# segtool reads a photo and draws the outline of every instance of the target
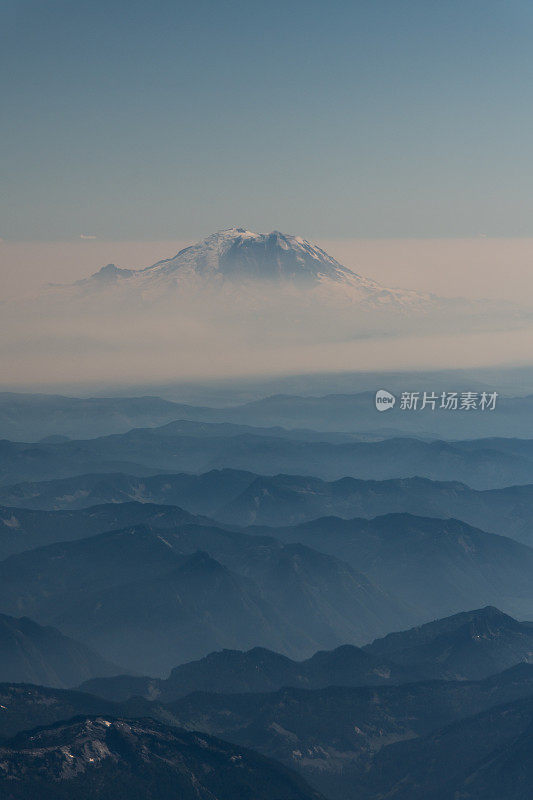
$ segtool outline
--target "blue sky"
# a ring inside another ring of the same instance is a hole
[[[258,230],[280,229],[310,237],[394,237],[533,236],[533,47],[533,4],[528,0],[358,0],[350,2],[205,2],[114,0],[2,0],[0,7],[0,77],[2,100],[0,236],[7,240],[64,240],[87,234],[110,240],[195,238],[229,225],[243,225]]]

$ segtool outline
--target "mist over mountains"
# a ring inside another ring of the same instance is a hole
[[[237,226],[213,233],[204,240],[182,250],[176,255],[140,270],[125,270],[109,264],[90,277],[74,284],[82,293],[105,290],[111,287],[142,293],[153,299],[174,290],[182,291],[210,287],[214,282],[220,289],[232,284],[247,289],[247,282],[293,282],[303,288],[319,289],[325,298],[339,287],[343,291],[338,297],[358,304],[361,308],[376,309],[388,304],[394,311],[407,307],[423,310],[432,304],[432,297],[414,291],[389,289],[350,270],[317,246],[300,237],[274,231],[268,234],[259,234]]]
[[[88,438],[127,432],[133,428],[162,426],[174,422],[174,430],[197,435],[210,430],[224,434],[241,432],[304,440],[339,442],[361,439],[411,435],[423,438],[441,438],[446,440],[503,436],[519,436],[530,430],[533,411],[533,394],[517,397],[499,396],[493,412],[476,409],[474,413],[459,409],[454,412],[428,407],[414,411],[402,410],[399,402],[384,414],[375,409],[375,390],[388,385],[386,374],[375,377],[374,391],[318,396],[276,395],[245,403],[227,406],[198,406],[166,400],[156,397],[91,397],[85,398],[23,393],[0,392],[0,438],[22,441],[37,441],[51,437]],[[497,391],[498,383],[482,383],[458,377],[451,377],[446,389],[476,390],[478,399],[482,391]],[[447,385],[429,377],[418,379],[429,393],[437,388],[439,401],[442,393],[438,387]],[[402,384],[406,390],[417,390],[421,407],[423,393],[414,382]],[[394,388],[398,399],[402,391]]]
[[[531,96],[533,7],[525,2],[453,3],[242,3],[51,2],[0,2],[6,148],[0,258],[0,800],[533,800],[533,328]]]
[[[277,800],[372,800],[433,797],[444,800],[528,800],[533,698],[533,407],[527,375],[515,395],[503,391],[493,412],[402,411],[400,403],[384,415],[375,409],[374,390],[498,391],[487,379],[454,372],[455,385],[421,374],[370,387],[363,380],[350,392],[329,392],[323,375],[315,380],[327,390],[243,398],[237,390],[222,402],[192,404],[155,396],[79,397],[0,393],[0,680],[0,790],[9,798],[90,796],[106,800],[123,795],[168,800],[175,795],[221,800],[237,797]],[[356,273],[300,237],[228,229],[143,270],[107,267],[74,285],[49,288],[39,302],[39,331],[16,329],[28,316],[10,308],[4,350],[35,357],[46,373],[50,359],[105,377],[106,363],[145,371],[142,379],[206,370],[206,357],[223,370],[282,367],[306,357],[314,366],[346,346],[393,348],[401,335],[431,336],[460,320],[478,334],[502,325],[521,328],[528,314],[500,306],[451,300],[383,286]]]
[[[464,680],[479,680],[509,669],[517,664],[533,662],[533,623],[520,622],[490,606],[434,621],[418,627],[391,634],[360,648],[347,644],[330,651],[319,651],[307,660],[297,661],[264,648],[257,648],[247,651],[224,650],[211,653],[202,659],[176,666],[166,679],[125,675],[87,680],[79,688],[108,700],[123,702],[136,695],[165,704],[194,692],[240,693],[276,691],[285,687],[317,689],[329,686],[373,686],[406,684],[429,679]],[[529,675],[533,681],[533,670],[526,670],[521,676]]]
[[[326,517],[292,527],[233,529],[173,506],[134,502],[115,502],[85,509],[61,511],[2,508],[4,555],[13,554],[0,563],[0,612],[28,616],[43,625],[52,625],[133,671],[161,675],[179,663],[204,656],[212,650],[267,647],[294,658],[306,658],[318,649],[335,647],[347,643],[361,645],[392,630],[489,603],[523,619],[533,618],[533,596],[530,577],[533,566],[533,549],[507,537],[487,533],[460,521],[392,513],[369,520]],[[209,481],[198,484],[208,491]]]
[[[492,337],[503,328],[510,333],[531,326],[531,311],[492,301],[451,299],[382,285],[349,269],[303,238],[274,231],[268,234],[253,233],[241,227],[220,231],[169,258],[140,270],[123,269],[110,264],[75,284],[49,287],[39,295],[3,306],[0,355],[7,360],[11,383],[39,382],[50,385],[61,383],[67,373],[70,381],[91,379],[118,383],[175,380],[177,376],[193,378],[342,369],[433,365],[436,348],[450,364],[450,348],[459,329],[472,336],[473,351],[480,352],[482,335]],[[495,364],[506,360],[495,344],[491,349]],[[398,355],[405,352],[409,341],[409,363],[399,363]]]
[[[531,545],[533,458],[531,439],[500,436],[441,439],[371,430],[370,396],[276,397],[227,408],[178,404],[153,398],[72,398],[7,394],[0,398],[0,423],[5,431],[28,432],[28,441],[0,441],[0,674],[1,788],[16,800],[45,794],[52,775],[57,797],[75,791],[110,800],[110,791],[153,792],[155,800],[167,800],[169,785],[208,798],[244,796],[302,800],[375,800],[382,796],[433,796],[454,800],[458,791],[477,800],[498,786],[498,800],[527,800],[521,787],[533,691],[533,549]],[[498,425],[519,424],[528,417],[529,397],[504,406]],[[421,770],[420,757],[435,759],[431,770]]]
[[[213,649],[265,645],[294,656],[309,655],[321,647],[333,646],[347,641],[364,642],[411,619],[410,612],[364,576],[341,561],[301,545],[284,545],[275,540],[198,526],[168,529],[139,526],[76,541],[60,543],[22,553],[0,563],[2,582],[0,608],[8,613],[28,615],[40,622],[56,626],[83,641],[132,670],[162,674],[178,663],[205,655]]]
[[[498,438],[444,442],[399,437],[374,441],[324,441],[319,437],[297,438],[242,431],[238,428],[202,426],[200,433],[177,423],[159,428],[134,429],[125,434],[74,441],[50,441],[31,443],[0,441],[0,485],[5,485],[100,472],[121,472],[137,476],[182,471],[198,473],[225,468],[275,475],[279,473],[316,476],[329,481],[349,477],[380,480],[420,475],[439,481],[459,480],[476,489],[486,489],[533,482],[533,440]]]

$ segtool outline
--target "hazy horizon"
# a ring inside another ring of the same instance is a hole
[[[122,266],[142,267],[171,256],[191,242],[111,242],[88,239],[64,243],[0,243],[5,293],[2,342],[0,346],[4,368],[3,386],[108,383],[149,385],[155,382],[302,373],[370,370],[410,370],[488,367],[509,364],[532,364],[533,325],[491,318],[491,310],[481,328],[450,312],[450,317],[419,318],[417,324],[378,313],[375,320],[355,306],[341,309],[336,302],[330,309],[285,286],[259,285],[252,295],[229,292],[221,306],[221,294],[206,287],[199,293],[176,292],[161,308],[131,294],[126,304],[112,293],[81,307],[72,301],[50,306],[46,294],[39,298],[43,283],[69,283],[85,278],[110,261]],[[495,240],[480,238],[465,240],[319,240],[319,244],[344,265],[389,287],[401,287],[451,298],[462,297],[476,303],[486,297],[498,311],[504,301],[524,305],[524,297],[533,296],[533,274],[530,268],[533,239]],[[254,308],[260,297],[261,312]]]

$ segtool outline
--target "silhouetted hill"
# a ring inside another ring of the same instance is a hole
[[[478,680],[525,662],[533,662],[533,623],[519,622],[491,607],[463,613],[402,632],[390,634],[362,648],[345,645],[330,651],[319,651],[306,661],[296,662],[283,655],[259,647],[246,652],[225,650],[212,653],[202,659],[175,667],[167,679],[118,675],[86,681],[80,688],[111,700],[123,701],[134,695],[167,703],[194,691],[231,693],[275,691],[286,686],[311,689],[332,686],[394,685],[424,679]]]
[[[247,651],[224,650],[212,653],[202,659],[184,664],[174,668],[167,679],[158,679],[125,675],[85,681],[79,689],[113,700],[124,701],[135,694],[164,703],[169,702],[195,691],[231,693],[275,691],[285,686],[308,688],[321,688],[331,685],[351,686],[392,684],[410,681],[419,674],[415,668],[405,669],[383,659],[375,658],[362,649],[351,645],[344,645],[331,651],[319,651],[307,660],[297,662],[281,654],[262,648],[257,648]]]

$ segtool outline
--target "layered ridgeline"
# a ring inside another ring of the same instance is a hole
[[[262,645],[296,657],[308,656],[318,649],[350,642],[361,644],[413,621],[413,612],[345,562],[297,543],[286,545],[272,537],[252,536],[211,526],[189,525],[169,528],[139,525],[74,541],[51,544],[10,557],[0,563],[0,611],[15,615],[26,614],[41,624],[54,625],[133,671],[164,674],[177,664],[201,656],[221,647],[246,648]]]
[[[532,720],[533,666],[522,665],[480,681],[428,681],[388,687],[331,687],[315,690],[287,688],[271,693],[222,694],[196,693],[167,704],[137,699],[117,704],[86,693],[7,684],[0,685],[0,700],[5,709],[0,719],[0,736],[15,736],[1,745],[1,761],[8,774],[0,772],[1,795],[22,800],[29,796],[44,796],[54,774],[54,797],[97,797],[107,800],[125,790],[128,797],[146,797],[151,785],[161,792],[156,797],[167,798],[158,781],[162,778],[175,788],[188,797],[183,768],[195,748],[179,749],[187,742],[200,744],[204,757],[198,771],[185,771],[200,793],[191,797],[249,797],[281,800],[318,797],[288,767],[331,800],[374,798],[406,783],[417,793],[404,792],[403,797],[456,799],[452,789],[485,764],[504,767],[491,772],[491,794],[465,794],[477,800],[509,798],[527,800],[521,777],[528,768],[527,741]],[[249,772],[253,764],[270,765],[272,772],[259,775]],[[226,777],[225,784],[206,783],[212,794],[202,794],[205,780]],[[514,741],[523,743],[516,759],[508,758]],[[229,756],[211,760],[213,745]],[[237,763],[241,767],[233,776],[224,769]],[[431,770],[425,762],[425,753],[433,755]],[[512,786],[520,787],[517,794],[507,793]],[[253,774],[258,783],[245,783]],[[35,724],[45,726],[24,733]],[[183,769],[172,769],[177,760]],[[275,781],[285,776],[284,786]],[[224,784],[229,794],[220,793]],[[144,794],[134,794],[137,786]]]
[[[490,607],[389,636],[362,651],[346,647],[319,653],[304,663],[296,663],[266,651],[219,653],[175,670],[166,681],[121,677],[84,684],[101,695],[18,684],[0,684],[0,737],[9,737],[40,724],[44,728],[21,734],[2,746],[1,791],[15,787],[14,799],[39,794],[55,774],[54,797],[71,796],[74,789],[91,789],[91,796],[109,798],[102,787],[136,796],[135,787],[149,793],[154,785],[162,798],[168,781],[188,796],[185,775],[196,784],[197,796],[225,797],[221,790],[227,785],[230,795],[261,797],[262,785],[269,788],[268,798],[307,798],[305,785],[279,765],[271,775],[258,774],[251,767],[263,763],[248,747],[297,771],[330,800],[383,796],[455,798],[459,786],[465,785],[465,796],[483,800],[483,790],[468,795],[470,783],[494,792],[487,797],[525,799],[523,778],[533,695],[533,665],[521,662],[531,656],[531,626],[516,621]],[[188,769],[195,742],[202,745],[204,758],[199,772]],[[231,757],[211,761],[212,744]],[[515,742],[520,744],[519,758],[512,760],[508,752]],[[445,680],[428,680],[440,664]],[[243,768],[233,776],[225,767],[238,762]],[[422,770],[420,763],[428,754],[433,767]],[[204,784],[203,780],[225,777],[228,782]],[[486,672],[510,665],[509,669],[484,677]],[[2,784],[6,768],[13,783]],[[219,689],[217,694],[207,691],[206,682]],[[282,775],[290,782],[284,785],[275,783]],[[338,681],[336,686],[327,685],[328,677]],[[214,742],[212,735],[233,743]],[[182,728],[201,732],[187,735]],[[138,694],[144,680],[144,698]]]
[[[447,439],[478,438],[500,436],[523,436],[528,434],[533,407],[533,396],[515,397],[505,395],[501,391],[493,411],[472,413],[460,409],[452,413],[429,406],[410,412],[400,409],[400,401],[384,415],[375,409],[375,390],[383,386],[390,388],[400,399],[402,390],[411,391],[421,386],[426,390],[436,391],[440,402],[441,391],[497,391],[500,384],[493,378],[490,382],[466,378],[460,372],[436,379],[434,375],[403,380],[399,391],[390,375],[375,375],[374,391],[312,396],[276,395],[235,405],[220,407],[175,402],[152,396],[128,397],[94,397],[82,398],[53,395],[0,392],[0,437],[16,441],[36,441],[50,437],[89,438],[115,433],[124,433],[135,427],[155,427],[181,419],[182,432],[192,435],[202,432],[202,423],[234,425],[233,432],[251,433],[282,438],[330,441],[349,441],[362,435],[377,436],[412,435]],[[361,383],[362,377],[354,375],[353,382],[355,386]],[[175,394],[179,396],[184,387],[176,387]]]
[[[401,632],[391,634],[362,648],[346,645],[330,651],[319,651],[307,660],[297,661],[264,648],[257,648],[247,651],[225,650],[212,653],[202,659],[175,667],[167,679],[123,675],[93,679],[82,684],[81,689],[111,701],[124,701],[135,695],[167,703],[194,692],[238,693],[275,691],[287,686],[308,689],[316,689],[337,686],[391,685],[414,682],[422,679],[479,680],[522,663],[533,663],[533,622],[520,622],[492,607],[481,609],[462,613]]]
[[[176,665],[221,648],[246,649],[261,645],[294,658],[305,658],[317,650],[348,643],[362,645],[386,633],[469,608],[492,604],[523,619],[533,618],[533,549],[506,537],[490,534],[459,521],[390,514],[372,520],[327,518],[289,528],[233,530],[192,517],[178,508],[128,503],[66,512],[8,510],[7,519],[25,542],[24,515],[37,527],[41,515],[46,536],[43,546],[13,554],[0,563],[0,612],[15,616],[26,615],[44,625],[53,625],[130,670],[162,675]],[[77,539],[78,534],[104,528],[121,520],[132,523],[124,528]],[[7,527],[6,539],[13,547],[13,528]]]
[[[265,475],[285,474],[315,476],[328,481],[348,477],[379,480],[410,477],[418,475],[440,481],[461,481],[476,489],[487,489],[533,482],[533,440],[500,438],[452,441],[426,440],[405,437],[367,441],[335,439],[331,442],[315,434],[305,437],[280,435],[251,430],[243,432],[242,427],[226,424],[176,422],[161,427],[133,429],[127,433],[84,440],[31,443],[0,441],[0,487],[21,482],[70,477],[87,473],[122,472],[139,476],[159,473],[178,472],[198,473],[225,468],[255,472]]]
[[[252,749],[295,770],[332,800],[377,796],[406,779],[401,767],[417,765],[416,754],[430,740],[438,759],[456,761],[450,779],[461,774],[460,764],[472,767],[527,731],[531,721],[533,666],[520,665],[480,681],[426,681],[397,686],[329,687],[313,690],[288,688],[266,693],[220,694],[197,692],[172,702],[162,703],[135,698],[123,703],[112,702],[85,693],[6,684],[0,685],[0,698],[6,710],[0,719],[0,734],[8,735],[24,729],[30,719],[46,726],[42,739],[39,730],[23,733],[3,746],[2,761],[16,767],[18,756],[30,757],[35,742],[39,760],[29,759],[34,768],[51,757],[54,764],[69,764],[68,758],[82,758],[77,768],[90,779],[98,776],[98,769],[90,770],[90,762],[82,757],[91,751],[90,737],[82,736],[82,741],[62,738],[58,754],[52,731],[79,724],[82,719],[72,719],[73,713],[99,715],[107,728],[114,724],[142,725],[161,730],[158,720],[165,724],[167,741],[183,734],[183,728],[200,732],[206,747],[212,735],[232,743],[231,749],[244,757],[243,748]],[[433,796],[431,790],[443,774],[436,759],[434,770],[417,770],[417,797]],[[120,762],[108,761],[107,783],[122,772]],[[518,759],[505,776],[517,781],[525,766]],[[485,725],[480,740],[473,736],[477,714]],[[152,748],[145,741],[143,767]],[[464,731],[451,738],[446,735],[446,730]],[[137,752],[129,765],[139,764]],[[439,739],[446,744],[439,753]],[[504,778],[504,774],[498,776],[496,786]],[[64,768],[66,776],[72,775],[68,767]],[[502,793],[494,797],[515,796]]]
[[[185,520],[185,511],[155,508],[153,504],[179,507],[194,515],[209,516],[227,525],[271,527],[293,525],[326,516],[370,518],[391,513],[407,513],[423,517],[457,518],[486,531],[510,537],[527,544],[533,544],[533,484],[480,491],[456,481],[443,482],[418,477],[380,481],[345,478],[330,482],[309,476],[287,475],[262,476],[242,470],[220,469],[197,475],[186,473],[164,474],[139,477],[119,473],[82,475],[68,478],[0,487],[0,522],[2,553],[18,552],[47,542],[87,535],[129,523],[168,519],[179,512]],[[79,516],[26,514],[22,509],[57,510],[90,509]],[[139,502],[148,505],[144,512],[136,506]]]

